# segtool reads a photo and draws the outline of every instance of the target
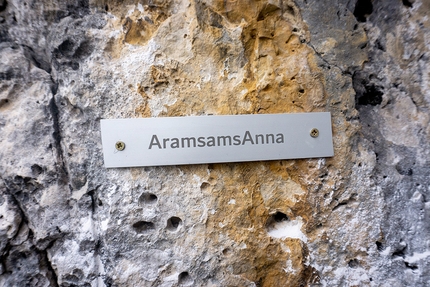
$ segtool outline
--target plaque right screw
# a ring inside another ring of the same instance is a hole
[[[115,148],[119,151],[121,151],[125,149],[125,143],[121,141],[119,141],[115,143]]]
[[[319,136],[319,130],[317,128],[313,128],[310,132],[311,137],[315,138]]]

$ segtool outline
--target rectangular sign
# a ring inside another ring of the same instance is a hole
[[[327,157],[334,156],[333,148],[330,112],[318,113],[274,114],[241,115],[150,118],[122,119],[101,120],[101,128],[104,160],[106,168],[121,167],[154,166],[253,161],[305,158]]]

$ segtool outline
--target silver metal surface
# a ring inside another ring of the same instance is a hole
[[[230,162],[258,161],[265,160],[328,157],[334,156],[333,149],[330,113],[298,113],[296,114],[276,114],[224,116],[206,116],[155,118],[121,119],[101,120],[101,128],[104,160],[106,168],[121,167],[154,166]],[[126,148],[120,151],[116,148],[117,142],[122,142]],[[312,137],[309,133],[314,129],[318,129],[318,137]]]

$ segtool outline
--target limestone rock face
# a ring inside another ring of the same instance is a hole
[[[245,0],[41,1],[0,0],[0,286],[402,286],[427,286],[430,281],[430,57],[430,2],[426,0],[355,1],[337,0]],[[331,111],[335,156],[330,158],[180,166],[109,169],[104,168],[101,148],[100,119],[179,116],[289,113]]]

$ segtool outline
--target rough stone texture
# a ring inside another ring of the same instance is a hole
[[[430,4],[429,0],[352,1],[342,0],[180,1],[155,0],[131,1],[38,1],[0,0],[0,286],[422,286],[428,286],[430,279],[430,65]],[[309,112],[330,111],[332,115],[335,156],[331,158],[163,167],[108,169],[103,168],[99,122],[103,118]]]

